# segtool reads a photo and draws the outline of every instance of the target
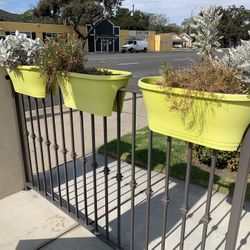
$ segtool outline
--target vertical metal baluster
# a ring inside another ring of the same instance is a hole
[[[27,120],[25,108],[24,101],[24,97],[25,96],[21,95],[21,100],[23,113],[24,121],[25,130],[24,133],[26,139],[27,147],[28,157],[30,169],[31,176],[32,186],[34,186],[34,181],[32,165],[31,158],[30,148],[29,139],[30,132],[28,131],[27,124]]]
[[[161,249],[164,250],[165,248],[165,239],[167,222],[168,214],[169,195],[169,172],[170,164],[171,146],[172,137],[167,137],[167,140],[166,145],[167,143],[166,150],[166,159],[165,178],[165,192],[164,192],[162,200],[163,204],[163,219],[162,234]]]
[[[188,145],[188,157],[186,173],[185,187],[184,196],[184,202],[182,208],[181,207],[182,219],[181,235],[180,242],[180,249],[183,249],[184,243],[185,234],[186,224],[186,217],[189,210],[188,202],[189,192],[190,177],[192,161],[192,154],[193,144],[189,142]]]
[[[105,187],[105,223],[106,239],[109,240],[109,210],[108,201],[109,203],[108,194],[109,196],[108,187],[108,176],[110,172],[110,170],[108,166],[107,148],[107,117],[103,117],[104,138],[104,169]]]
[[[47,114],[46,110],[45,99],[42,99],[43,109],[44,114],[45,128],[46,139],[45,140],[45,144],[47,147],[47,152],[49,168],[49,176],[51,188],[50,192],[51,191],[52,200],[54,200],[53,183],[52,169],[51,162],[51,158],[50,147],[51,143],[49,139],[48,127],[47,118]]]
[[[208,225],[211,219],[210,216],[210,211],[212,194],[215,171],[216,164],[217,152],[218,151],[214,150],[212,152],[212,157],[210,173],[208,189],[207,197],[207,201],[205,211],[205,213],[201,221],[204,225],[203,224],[203,229],[201,246],[201,250],[204,250],[205,248],[207,233],[207,231]]]
[[[60,115],[61,126],[62,144],[62,151],[61,151],[63,155],[64,167],[64,171],[65,181],[66,191],[67,207],[67,211],[70,212],[69,195],[68,179],[67,162],[67,154],[68,152],[66,148],[65,142],[65,138],[64,121],[63,112],[62,95],[60,88],[59,91],[59,97]]]
[[[56,168],[57,184],[58,188],[59,200],[59,205],[62,206],[61,188],[60,173],[59,169],[58,152],[59,147],[57,141],[56,127],[55,118],[54,108],[53,93],[52,93],[53,91],[51,89],[50,95],[51,107],[52,119],[53,133],[54,143],[53,147],[55,152]]]
[[[92,144],[92,155],[93,159],[92,163],[93,171],[93,179],[94,197],[94,208],[95,222],[94,224],[95,234],[98,234],[98,215],[97,198],[97,185],[96,170],[97,166],[96,159],[96,154],[95,137],[95,118],[93,114],[91,114],[91,120]]]
[[[121,173],[121,166],[120,151],[121,131],[121,117],[120,98],[120,91],[118,91],[117,96],[117,173],[116,177],[117,183],[117,243],[119,250],[121,247],[121,182],[123,177]]]
[[[132,155],[131,159],[132,169],[130,186],[131,188],[131,226],[130,245],[130,250],[134,250],[134,240],[135,220],[135,189],[137,185],[135,178],[135,157],[136,137],[136,93],[132,93]]]
[[[87,193],[87,189],[86,172],[86,165],[85,148],[84,131],[83,116],[83,112],[81,111],[79,112],[80,116],[80,126],[81,142],[82,158],[83,182],[83,187],[84,193],[83,191],[84,196],[84,200],[85,216],[85,221],[87,225],[89,224],[88,217],[88,205],[87,198],[88,200]]]
[[[250,171],[250,127],[248,127],[243,140],[240,156],[240,161],[236,179],[233,198],[231,211],[228,229],[226,239],[225,249],[228,250],[235,250],[238,236],[243,206],[244,204],[247,187],[249,173]]]
[[[144,245],[145,250],[148,250],[149,238],[149,233],[150,215],[150,201],[152,193],[151,184],[151,175],[152,157],[152,150],[153,132],[151,131],[149,131],[148,138],[148,157],[147,176],[147,188],[145,192],[147,197],[146,211],[146,215],[145,232],[145,247]]]
[[[37,183],[39,191],[41,191],[40,179],[39,176],[38,161],[37,157],[36,140],[36,134],[34,132],[34,125],[32,112],[31,103],[30,97],[28,95],[29,110],[31,126],[31,137],[33,142],[33,146],[35,161],[35,165],[37,177]]]
[[[72,150],[71,154],[73,165],[73,169],[74,187],[75,198],[76,210],[76,217],[79,218],[78,198],[77,183],[76,163],[76,159],[77,155],[75,151],[75,147],[74,132],[74,126],[73,113],[71,107],[70,110],[70,124],[71,138],[71,142]]]
[[[38,136],[37,140],[39,143],[40,147],[40,151],[42,167],[43,176],[44,190],[45,195],[47,196],[47,192],[46,177],[44,162],[43,147],[43,145],[42,144],[44,139],[43,138],[41,135],[40,116],[39,118],[39,116],[38,101],[36,97],[35,100],[36,113],[37,119],[38,132]]]

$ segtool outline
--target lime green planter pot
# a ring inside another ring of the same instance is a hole
[[[35,66],[18,66],[12,71],[10,71],[7,67],[7,71],[12,81],[14,88],[15,92],[33,97],[38,98],[45,98],[47,92],[46,81],[40,74],[39,68]]]
[[[184,95],[185,89],[169,88],[167,92],[171,93],[171,98],[178,98],[179,100],[187,98],[193,98],[193,104],[187,115],[187,118],[184,122],[179,111],[170,110],[170,102],[164,92],[163,88],[154,84],[155,82],[160,80],[160,77],[147,77],[139,80],[139,86],[142,90],[144,100],[148,117],[148,124],[150,129],[155,132],[194,143],[219,150],[232,151],[237,150],[244,134],[250,122],[250,95],[222,94],[211,94],[194,91],[188,92],[188,94]],[[192,126],[190,126],[190,122],[192,122]],[[192,121],[187,119],[193,119]]]
[[[59,82],[60,86],[63,96],[64,100],[64,104],[68,107],[101,116],[111,116],[113,109],[115,112],[116,102],[116,96],[119,89],[128,86],[128,81],[132,74],[128,72],[113,70],[108,70],[114,75],[92,75],[76,73],[70,73],[66,79],[62,78]],[[121,97],[121,108],[124,98],[124,93]]]

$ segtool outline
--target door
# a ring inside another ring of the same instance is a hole
[[[115,39],[112,38],[108,39],[108,52],[114,52],[114,40]]]
[[[101,51],[104,52],[108,52],[108,39],[104,38],[102,38],[101,41]]]

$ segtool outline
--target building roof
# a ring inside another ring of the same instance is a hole
[[[192,38],[186,33],[182,33],[179,35],[180,37],[185,39],[185,41],[192,40]]]
[[[174,42],[182,42],[180,43],[185,42],[187,41],[181,38],[177,38],[172,40]]]
[[[175,42],[186,42],[186,40],[179,36],[175,34],[172,35],[173,39],[172,41]]]

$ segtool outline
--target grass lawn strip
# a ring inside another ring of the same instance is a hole
[[[187,159],[187,143],[173,138],[172,144],[171,157],[170,176],[177,179],[185,180],[186,165]],[[154,133],[153,138],[152,165],[152,170],[163,173],[165,173],[166,145],[166,136]],[[214,190],[224,193],[228,195],[232,196],[234,190],[236,174],[235,172],[231,172],[227,169],[216,169],[214,184]],[[136,146],[135,159],[136,165],[146,169],[147,165],[148,139],[148,128],[144,128],[136,131]],[[190,182],[204,187],[208,186],[210,167],[204,165],[199,162],[194,153]],[[132,134],[129,134],[122,136],[120,148],[121,152],[121,160],[131,163],[131,158],[132,152],[131,150]],[[117,141],[112,139],[107,145],[107,151],[109,156],[116,158],[116,153]],[[250,200],[250,179],[249,177],[246,195],[246,200]],[[104,153],[103,146],[98,149],[98,153]]]

